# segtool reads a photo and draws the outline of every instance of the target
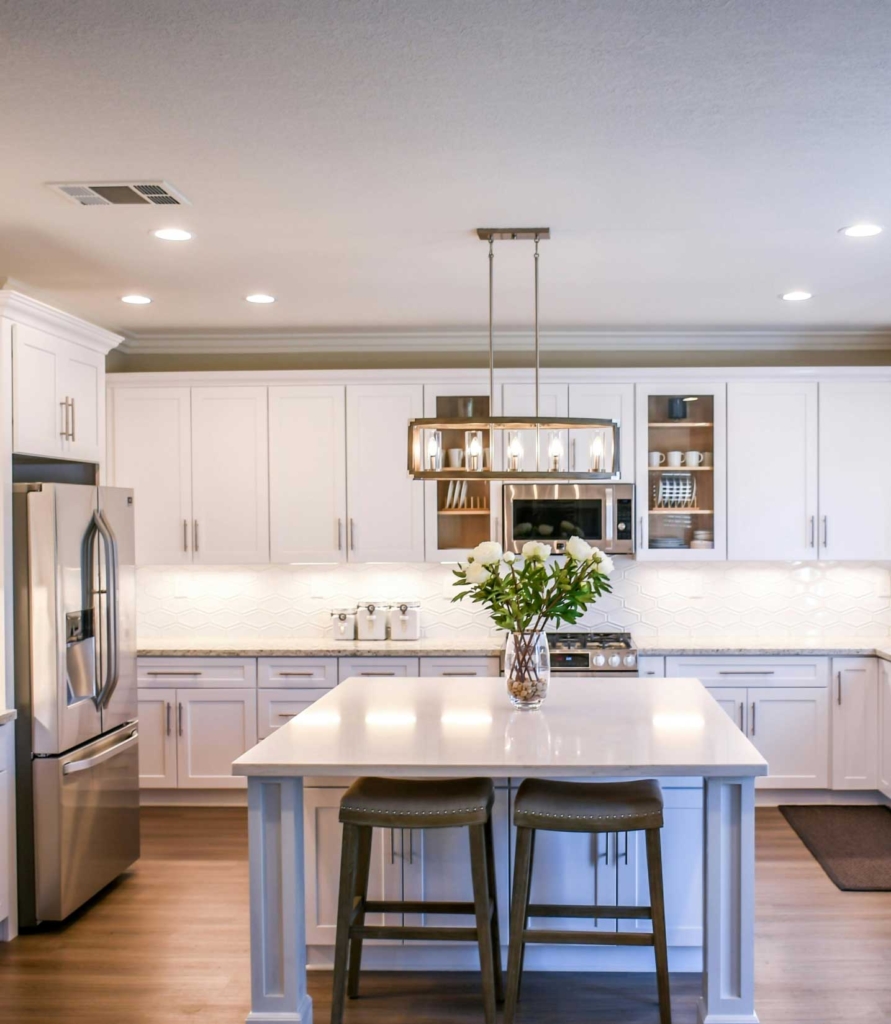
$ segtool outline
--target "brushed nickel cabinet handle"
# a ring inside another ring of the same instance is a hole
[[[71,421],[71,431],[70,438],[74,443],[76,440],[76,430],[75,407],[75,399],[70,397]]]
[[[193,522],[193,550],[196,554],[199,550],[199,532],[198,521],[196,518]]]
[[[286,678],[296,677],[307,678],[312,678],[315,674],[311,671],[280,671],[278,676]]]
[[[146,672],[146,675],[150,677],[194,677],[201,676],[203,673],[199,670],[151,670]]]
[[[188,523],[187,519],[183,519],[183,551],[187,553],[188,551]]]
[[[810,518],[810,541],[809,545],[811,548],[815,547],[815,533],[816,517],[812,515]]]
[[[751,706],[752,716],[751,735],[755,737],[756,731],[756,702],[753,701]]]
[[[354,521],[351,517],[348,521],[349,525],[349,547],[351,551],[355,551],[355,526]]]
[[[744,732],[744,702],[740,700],[739,707],[739,728]]]
[[[171,706],[170,702],[165,702],[166,716],[166,735],[170,737],[171,731]]]
[[[70,436],[68,422],[69,424],[68,411],[68,400],[66,397],[63,401],[59,403],[63,412],[62,421],[62,429],[60,432],[60,436],[64,439],[69,439]]]
[[[177,716],[178,722],[178,735],[181,737],[183,734],[183,705],[180,701],[178,704],[178,712]]]
[[[342,525],[343,527],[342,519],[337,517],[337,547],[338,551],[343,550]]]
[[[823,515],[823,546],[824,548],[828,547],[828,516]]]
[[[840,670],[837,674],[837,682],[838,686],[837,693],[837,703],[840,707],[842,704],[842,673]]]
[[[444,671],[440,674],[444,677],[474,677],[479,674],[474,670],[469,670],[467,671]]]
[[[278,712],[276,717],[287,719],[291,719],[297,715],[297,712]]]
[[[775,674],[775,670],[719,670],[718,675],[725,676],[770,676]]]
[[[361,672],[359,676],[368,677],[392,677],[396,675],[395,671],[389,671],[387,672]]]

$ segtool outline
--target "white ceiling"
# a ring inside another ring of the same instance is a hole
[[[549,224],[553,240],[542,244],[542,323],[552,327],[891,326],[891,4],[883,0],[291,0],[5,0],[0,48],[4,85],[0,133],[0,274],[103,326],[140,337],[174,333],[483,327],[486,321],[486,251],[472,230],[483,225]],[[194,203],[181,209],[75,207],[45,188],[48,181],[109,181],[167,179]],[[506,242],[496,249],[496,318],[501,325],[523,325],[531,319],[531,247]],[[839,226],[870,219],[890,228],[876,239],[853,241],[837,235]],[[197,235],[190,244],[161,243],[148,232],[166,224],[187,227]],[[261,289],[279,297],[274,306],[251,307],[242,296]],[[776,296],[793,287],[814,292],[809,303],[782,303]],[[133,290],[153,296],[149,307],[124,307],[118,297]]]

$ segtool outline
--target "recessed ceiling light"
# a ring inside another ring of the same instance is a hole
[[[192,239],[193,236],[191,232],[180,228],[171,227],[154,230],[152,233],[155,237],[163,240],[176,241],[186,241]]]
[[[848,237],[856,238],[871,237],[882,233],[882,227],[878,225],[870,223],[858,223],[838,230],[839,232]]]
[[[147,296],[136,294],[131,294],[121,297],[121,301],[128,304],[140,305],[149,304],[152,300]]]
[[[803,301],[812,298],[812,293],[802,290],[795,290],[782,294],[781,298],[786,301]]]
[[[257,293],[246,296],[246,300],[249,302],[259,304],[268,304],[276,301],[274,296],[262,293]]]

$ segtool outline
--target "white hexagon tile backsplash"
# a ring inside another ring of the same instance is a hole
[[[599,599],[577,628],[630,630],[639,636],[707,637],[712,636],[783,637],[833,635],[891,637],[891,573],[887,564],[845,563],[649,563],[617,558],[612,593]],[[322,637],[328,634],[330,608],[369,600],[421,600],[423,634],[429,637],[480,636],[495,632],[486,612],[470,602],[452,604],[452,574],[450,566],[421,563],[326,566],[146,567],[138,569],[138,633],[140,640],[188,636],[210,638],[259,638]]]

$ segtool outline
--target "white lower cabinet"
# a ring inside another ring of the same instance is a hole
[[[259,689],[257,693],[257,711],[258,741],[264,739],[304,710],[329,691],[325,689],[317,689],[305,687]]]
[[[496,657],[420,657],[420,677],[496,677],[501,675],[500,658]]]
[[[665,676],[665,658],[660,656],[638,656],[638,675],[641,677],[658,677],[660,678]]]
[[[233,789],[246,788],[246,779],[232,775],[232,762],[257,743],[256,689],[223,689],[177,690],[177,788],[196,788]]]
[[[769,775],[756,780],[756,787],[770,789],[829,788],[829,663],[827,658],[788,656],[770,657],[675,656],[666,658],[666,674],[671,677],[699,678],[726,713],[752,741],[768,762]]]
[[[177,787],[177,739],[174,719],[176,714],[176,689],[152,689],[138,690],[139,750],[139,780],[141,788],[155,788],[168,789]]]
[[[360,657],[350,658],[340,658],[338,668],[339,683],[351,677],[410,677],[419,675],[419,659],[415,657]]]
[[[878,667],[875,657],[833,658],[832,667],[833,701],[832,708],[832,788],[839,790],[875,789],[877,784],[879,725],[879,710]]]
[[[0,726],[0,938],[7,937],[3,923],[10,914],[10,887],[12,834],[10,817],[12,810],[12,784],[11,773],[5,766],[12,761],[12,725]],[[8,741],[10,750],[5,749]]]
[[[885,796],[891,798],[891,662],[882,659],[880,663],[880,741],[878,761],[878,787]]]

